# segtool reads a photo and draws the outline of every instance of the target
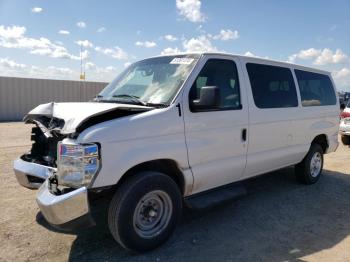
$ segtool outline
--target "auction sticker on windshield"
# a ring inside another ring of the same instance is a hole
[[[183,58],[179,57],[181,58],[177,57],[179,58],[175,58],[169,63],[172,64],[187,64],[187,65],[191,64],[194,60],[193,58]]]

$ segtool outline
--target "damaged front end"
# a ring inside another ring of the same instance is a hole
[[[63,140],[68,135],[63,135],[59,132],[64,124],[64,120],[53,118],[49,118],[45,116],[40,116],[33,118],[25,119],[25,123],[29,124],[33,124],[37,125],[31,129],[31,141],[33,142],[30,151],[24,154],[14,162],[14,169],[17,180],[23,186],[32,189],[38,189],[41,185],[50,174],[55,171],[57,167],[56,163],[57,157],[57,146],[58,142]]]
[[[75,138],[84,130],[96,124],[110,120],[151,110],[152,108],[148,107],[129,105],[105,103],[96,103],[91,102],[87,103],[51,103],[40,105],[31,111],[25,116],[24,120],[26,124],[35,124],[31,133],[32,146],[29,152],[25,153],[18,159],[14,161],[14,171],[19,184],[27,188],[36,189],[40,187],[48,177],[57,171],[57,147],[59,142],[66,138]]]

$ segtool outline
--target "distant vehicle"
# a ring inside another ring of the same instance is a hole
[[[339,99],[340,109],[343,110],[345,109],[346,105],[343,97],[339,97]]]
[[[201,208],[244,194],[244,186],[236,182],[295,164],[296,178],[304,184],[315,184],[321,176],[323,165],[323,155],[335,151],[338,145],[339,113],[339,102],[330,73],[319,70],[291,64],[249,57],[217,53],[202,53],[155,57],[136,62],[127,68],[99,94],[94,102],[76,103],[51,103],[40,105],[29,112],[25,119],[26,123],[35,123],[31,137],[34,142],[30,151],[14,162],[14,169],[19,183],[25,187],[34,188],[41,186],[37,195],[37,202],[43,215],[50,224],[63,229],[70,229],[85,223],[92,224],[92,203],[96,196],[112,194],[108,211],[108,223],[111,234],[120,245],[129,250],[142,251],[153,249],[162,243],[171,235],[181,214],[183,204],[195,208]]]
[[[340,130],[339,130],[341,137],[342,143],[345,145],[350,145],[350,99],[347,105],[341,114]]]
[[[350,99],[350,92],[345,92],[344,95],[344,99],[347,103]]]

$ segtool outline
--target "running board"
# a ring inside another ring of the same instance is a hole
[[[210,208],[224,202],[230,201],[239,197],[246,195],[247,192],[245,187],[240,183],[234,183],[234,184],[207,191],[184,198],[185,203],[189,208],[196,209],[203,209]]]

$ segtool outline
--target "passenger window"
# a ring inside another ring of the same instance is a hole
[[[200,95],[201,89],[206,86],[215,86],[219,87],[220,91],[220,105],[218,110],[226,110],[241,109],[240,92],[239,87],[238,74],[237,70],[236,65],[233,61],[229,60],[217,59],[209,59],[206,63],[199,74],[196,80],[191,88],[189,96],[190,101],[194,100],[199,99]],[[194,111],[191,107],[191,111],[194,112]],[[205,109],[200,112],[206,111]]]
[[[336,105],[336,98],[332,83],[329,77],[326,75],[315,73],[299,70],[294,70],[298,81],[300,91],[302,106],[315,106],[332,105]]]
[[[251,85],[254,100],[255,104],[258,108],[277,108],[296,107],[298,106],[298,102],[296,90],[291,70],[287,68],[280,67],[260,64],[249,63],[246,65]]]

